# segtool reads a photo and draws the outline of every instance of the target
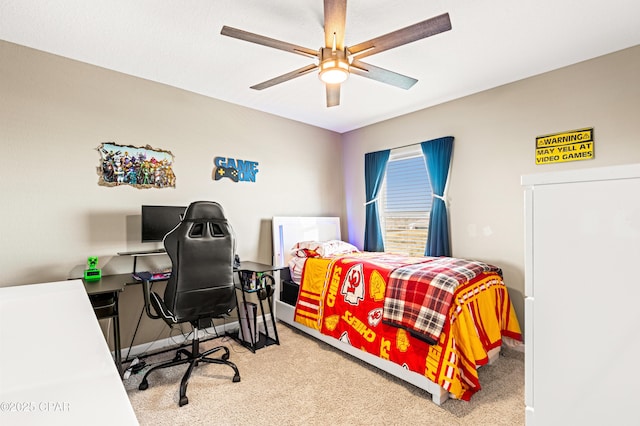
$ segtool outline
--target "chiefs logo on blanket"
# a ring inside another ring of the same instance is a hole
[[[356,264],[349,269],[346,274],[341,289],[341,293],[344,297],[344,301],[354,306],[358,306],[360,300],[364,300],[364,273],[362,264]]]
[[[370,311],[369,312],[367,317],[368,319],[368,324],[373,327],[376,327],[382,321],[383,313],[383,309],[381,308],[377,308]]]

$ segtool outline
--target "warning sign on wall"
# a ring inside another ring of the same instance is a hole
[[[572,131],[542,136],[536,138],[536,165],[594,159],[594,151],[593,128],[586,128]]]

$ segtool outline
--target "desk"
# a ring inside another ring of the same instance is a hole
[[[0,354],[0,402],[4,403],[0,412],[0,424],[59,425],[93,424],[137,425],[136,417],[84,288],[80,279],[56,282],[0,288],[0,340],[4,347]]]
[[[273,327],[274,337],[270,336],[264,311],[263,300],[259,298],[260,313],[262,317],[265,333],[258,333],[257,330],[252,330],[252,327],[246,301],[246,294],[251,293],[257,293],[259,289],[248,289],[248,287],[243,281],[243,273],[261,273],[277,271],[283,268],[272,265],[248,261],[242,261],[236,269],[240,281],[236,285],[236,289],[241,291],[242,299],[242,311],[240,304],[237,302],[237,308],[239,324],[239,329],[236,337],[238,341],[255,353],[256,350],[268,345],[279,344],[279,338],[277,332],[275,318],[274,314],[273,295],[269,295],[266,299],[269,305],[271,322]],[[243,327],[240,316],[244,314],[246,321],[249,336],[249,340],[242,334]],[[273,291],[277,290],[275,281]]]
[[[113,318],[114,349],[115,355],[115,362],[119,372],[122,376],[121,346],[120,337],[119,314],[119,306],[118,301],[119,297],[119,293],[123,291],[127,283],[132,281],[131,274],[103,275],[99,281],[88,281],[82,280],[85,288],[98,319]]]

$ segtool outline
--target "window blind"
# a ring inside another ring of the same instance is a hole
[[[392,158],[388,163],[382,195],[382,206],[381,219],[384,237],[385,251],[390,252],[404,253],[421,257],[424,253],[427,237],[429,216],[432,204],[432,195],[431,186],[425,164],[424,158],[421,154],[408,157]]]

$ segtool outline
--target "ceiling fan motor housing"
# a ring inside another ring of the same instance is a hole
[[[320,61],[319,66],[320,70],[319,74],[319,78],[326,83],[333,84],[338,84],[343,82],[349,77],[349,62],[348,62],[346,50],[335,50],[331,48],[320,48]]]

